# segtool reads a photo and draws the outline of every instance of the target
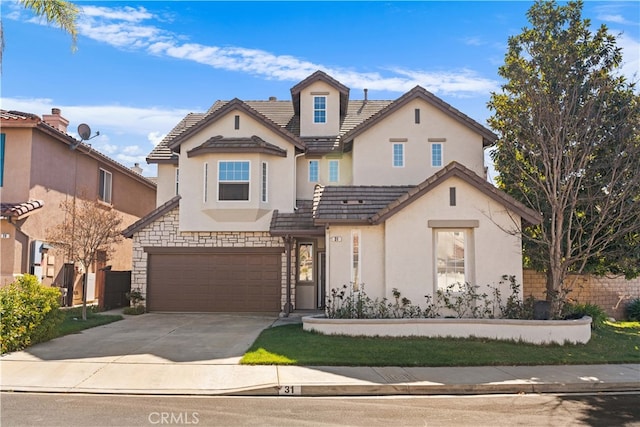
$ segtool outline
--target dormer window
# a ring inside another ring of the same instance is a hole
[[[314,96],[314,123],[326,123],[326,96]]]

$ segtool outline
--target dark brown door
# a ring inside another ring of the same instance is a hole
[[[270,248],[247,252],[238,251],[203,253],[150,253],[148,267],[147,306],[152,311],[205,312],[280,312],[281,286],[281,252]]]

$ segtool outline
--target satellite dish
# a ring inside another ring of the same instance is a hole
[[[91,136],[91,131],[90,127],[86,124],[83,123],[78,126],[78,133],[82,140],[89,140]]]

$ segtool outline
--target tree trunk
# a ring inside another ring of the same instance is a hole
[[[565,274],[561,266],[552,263],[547,272],[546,289],[546,299],[550,304],[551,318],[557,318],[560,316],[564,298],[562,294],[562,288]]]

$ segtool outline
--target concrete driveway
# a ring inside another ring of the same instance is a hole
[[[156,313],[149,313],[139,316],[127,316],[124,320],[58,338],[48,342],[35,345],[23,351],[5,355],[1,360],[46,361],[64,361],[136,363],[192,363],[215,364],[237,364],[243,355],[263,329],[272,325],[277,319],[277,315],[204,314]]]

